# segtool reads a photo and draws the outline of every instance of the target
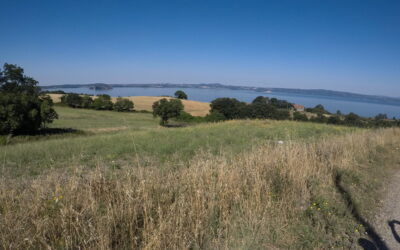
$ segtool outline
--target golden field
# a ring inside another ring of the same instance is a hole
[[[194,116],[206,116],[209,112],[210,108],[210,104],[208,103],[196,101],[188,100],[182,100],[184,107],[185,112],[186,112]],[[130,100],[134,102],[134,109],[137,110],[141,110],[152,111],[152,107],[153,103],[163,98],[171,99],[171,97],[166,97],[146,96],[132,96],[128,97],[123,97]],[[49,95],[53,100],[56,103],[61,101],[60,99],[62,95],[63,94],[49,94]],[[111,99],[115,102],[117,98],[116,99],[115,97]]]

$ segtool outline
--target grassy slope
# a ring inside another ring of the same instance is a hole
[[[393,149],[398,147],[400,132],[392,129],[371,131],[309,123],[266,121],[233,121],[216,124],[204,124],[192,127],[167,129],[158,127],[149,114],[129,114],[67,109],[60,109],[62,115],[58,126],[88,129],[95,120],[98,129],[108,128],[90,136],[55,138],[51,140],[23,143],[1,147],[3,172],[0,181],[0,228],[0,249],[12,244],[16,248],[78,248],[145,248],[154,249],[177,248],[218,248],[261,249],[277,247],[298,249],[323,248],[354,248],[364,229],[352,213],[334,181],[336,175],[341,174],[341,184],[350,194],[358,213],[368,218],[368,213],[378,196],[378,188],[385,176],[385,170],[394,162]],[[119,128],[126,118],[132,124],[126,129],[107,132],[111,128]],[[97,115],[113,118],[107,122]],[[277,145],[276,140],[284,140],[284,145]],[[30,172],[40,176],[27,177]],[[145,129],[147,123],[155,129]],[[15,174],[24,176],[16,179]]]
[[[49,127],[56,128],[69,128],[87,131],[88,132],[102,132],[124,130],[145,130],[152,129],[158,126],[158,120],[153,118],[152,114],[140,113],[123,113],[111,111],[98,111],[86,109],[74,109],[66,107],[58,107],[55,108],[60,118],[53,123]]]
[[[200,151],[208,151],[214,153],[234,154],[250,149],[255,145],[265,143],[269,141],[307,139],[332,134],[338,135],[355,130],[350,128],[329,126],[318,124],[283,121],[234,121],[216,124],[205,124],[184,128],[161,128],[156,125],[157,121],[150,114],[130,113],[123,113],[63,108],[57,108],[61,118],[54,123],[52,127],[75,128],[98,133],[91,136],[66,137],[12,145],[3,148],[6,155],[4,162],[6,167],[17,173],[29,172],[37,174],[43,169],[83,164],[94,166],[96,161],[119,161],[119,164],[130,164],[131,160],[140,158],[139,164],[148,164],[148,161],[159,162],[182,160],[187,161]],[[114,133],[105,133],[113,130]]]

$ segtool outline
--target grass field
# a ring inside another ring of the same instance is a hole
[[[74,128],[86,132],[81,135],[22,142],[0,147],[1,157],[0,200],[0,249],[50,248],[63,249],[77,248],[94,249],[252,249],[288,248],[299,249],[354,248],[365,231],[337,185],[343,185],[352,197],[361,216],[370,216],[367,212],[376,201],[380,184],[390,166],[399,161],[398,152],[400,133],[398,129],[368,130],[318,124],[286,121],[248,120],[198,125],[182,128],[162,128],[150,114],[82,110],[56,107],[61,117],[52,127]]]
[[[184,106],[184,110],[194,116],[206,116],[209,112],[210,108],[210,104],[208,103],[189,100],[182,100],[182,102]],[[130,97],[124,97],[134,102],[134,109],[139,111],[141,110],[152,111],[152,107],[153,103],[163,98],[171,99],[168,97],[145,96],[132,96]],[[55,103],[57,103],[61,101],[60,99],[62,95],[60,94],[49,94]],[[113,98],[111,99],[115,102],[117,98]]]

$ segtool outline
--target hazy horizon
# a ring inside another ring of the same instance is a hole
[[[100,82],[112,84],[139,83],[184,83],[188,84],[207,83],[261,87],[312,89],[323,89],[373,95],[400,97],[400,14],[400,1],[288,1],[167,1],[138,1],[122,2],[100,1],[45,1],[8,1],[2,4],[4,11],[0,18],[4,25],[0,42],[0,63],[17,64],[25,69],[25,73],[39,81],[40,85],[81,84]]]

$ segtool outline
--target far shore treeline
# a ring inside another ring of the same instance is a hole
[[[308,108],[304,111],[297,111],[292,103],[282,100],[261,96],[257,97],[250,103],[241,102],[234,98],[217,98],[210,103],[210,112],[204,117],[193,116],[185,111],[181,99],[189,99],[185,92],[177,90],[173,99],[162,98],[153,104],[153,115],[161,118],[160,124],[165,126],[171,118],[176,122],[187,123],[216,122],[235,119],[260,119],[289,120],[361,127],[368,128],[400,126],[400,120],[395,118],[390,119],[384,114],[379,114],[373,118],[362,117],[354,113],[343,114],[339,111],[333,114],[325,110],[322,105],[318,105],[313,108]],[[11,64],[4,64],[3,69],[0,73],[0,134],[29,133],[43,129],[59,116],[53,108],[53,101],[47,94],[53,93],[62,94],[61,104],[74,108],[82,108],[100,110],[112,110],[120,112],[134,112],[134,104],[131,100],[119,97],[114,104],[109,95],[103,94],[95,97],[74,93],[66,93],[62,91],[40,91],[37,81],[32,78],[25,76],[22,68]]]

